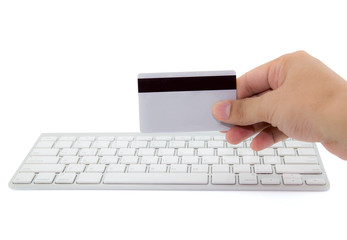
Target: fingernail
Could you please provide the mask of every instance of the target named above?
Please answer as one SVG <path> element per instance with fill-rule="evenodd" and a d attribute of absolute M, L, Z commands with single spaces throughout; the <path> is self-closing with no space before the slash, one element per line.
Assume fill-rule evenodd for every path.
<path fill-rule="evenodd" d="M 222 101 L 217 103 L 213 106 L 214 112 L 215 117 L 222 120 L 226 120 L 229 119 L 230 111 L 231 107 L 231 103 L 228 101 Z"/>

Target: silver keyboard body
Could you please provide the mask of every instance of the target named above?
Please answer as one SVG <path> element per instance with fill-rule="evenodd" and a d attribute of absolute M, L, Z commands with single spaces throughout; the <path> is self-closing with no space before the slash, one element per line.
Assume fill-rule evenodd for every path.
<path fill-rule="evenodd" d="M 9 187 L 13 189 L 31 189 L 54 190 L 62 189 L 89 190 L 136 190 L 247 190 L 262 191 L 266 190 L 295 191 L 324 191 L 329 189 L 329 182 L 315 143 L 302 142 L 291 139 L 279 143 L 263 151 L 256 152 L 249 148 L 250 138 L 238 145 L 232 145 L 226 142 L 224 135 L 218 132 L 194 132 L 192 133 L 157 133 L 153 134 L 135 133 L 46 133 L 41 135 L 9 183 Z"/>

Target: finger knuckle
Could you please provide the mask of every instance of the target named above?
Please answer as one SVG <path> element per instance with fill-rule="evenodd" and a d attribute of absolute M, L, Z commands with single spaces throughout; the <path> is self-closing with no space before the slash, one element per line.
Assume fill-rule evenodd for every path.
<path fill-rule="evenodd" d="M 243 115 L 245 114 L 244 111 L 245 101 L 247 101 L 247 99 L 242 99 L 244 100 L 239 100 L 235 101 L 232 105 L 230 117 L 230 121 L 233 123 L 237 124 L 241 124 L 245 116 Z"/>

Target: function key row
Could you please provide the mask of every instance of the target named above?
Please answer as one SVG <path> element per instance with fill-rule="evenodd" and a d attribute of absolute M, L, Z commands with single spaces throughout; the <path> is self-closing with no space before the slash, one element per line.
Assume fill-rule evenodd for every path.
<path fill-rule="evenodd" d="M 144 141 L 157 140 L 162 140 L 166 141 L 175 140 L 181 140 L 185 141 L 190 140 L 200 140 L 204 141 L 211 140 L 225 140 L 225 136 L 224 135 L 216 136 L 174 136 L 176 137 L 168 136 L 147 136 L 141 135 L 143 136 L 102 136 L 98 137 L 90 136 L 83 136 L 79 137 L 69 136 L 63 136 L 59 137 L 55 136 L 44 136 L 40 138 L 43 141 L 54 141 L 58 140 L 67 141 L 74 141 L 78 140 L 87 141 L 96 141 L 94 140 L 108 141 L 119 140 L 124 141 L 141 140 L 139 141 L 146 140 Z"/>

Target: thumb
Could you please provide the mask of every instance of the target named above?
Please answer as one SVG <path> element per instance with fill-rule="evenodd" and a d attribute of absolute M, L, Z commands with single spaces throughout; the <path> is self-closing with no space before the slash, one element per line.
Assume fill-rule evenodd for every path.
<path fill-rule="evenodd" d="M 266 94 L 258 97 L 254 97 L 237 100 L 227 100 L 218 102 L 213 106 L 212 111 L 213 114 L 216 119 L 223 122 L 242 126 L 254 124 L 260 122 L 269 122 L 269 118 L 272 114 L 272 109 L 270 104 L 265 104 L 265 98 Z"/>

